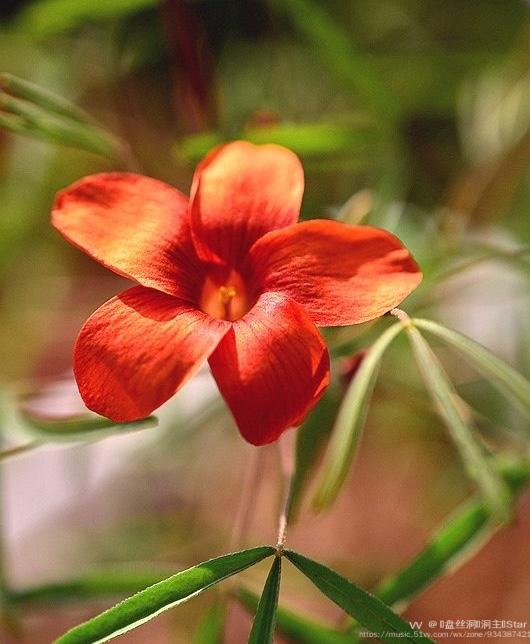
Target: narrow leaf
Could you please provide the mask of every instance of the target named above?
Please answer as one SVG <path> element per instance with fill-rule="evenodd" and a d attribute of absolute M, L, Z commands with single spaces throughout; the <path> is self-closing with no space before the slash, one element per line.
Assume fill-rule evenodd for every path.
<path fill-rule="evenodd" d="M 13 96 L 20 98 L 35 104 L 46 111 L 84 123 L 92 121 L 90 116 L 85 112 L 69 101 L 33 83 L 8 73 L 0 73 L 0 88 Z"/>
<path fill-rule="evenodd" d="M 480 344 L 462 334 L 458 333 L 432 321 L 423 319 L 414 319 L 414 325 L 437 336 L 462 353 L 475 368 L 487 379 L 504 394 L 509 396 L 521 409 L 530 419 L 530 382 L 519 373 Z"/>
<path fill-rule="evenodd" d="M 195 633 L 193 640 L 193 644 L 223 644 L 223 635 L 226 612 L 225 602 L 217 601 L 210 607 Z"/>
<path fill-rule="evenodd" d="M 422 550 L 408 563 L 401 569 L 382 580 L 374 590 L 374 594 L 389 605 L 403 605 L 445 573 L 456 570 L 493 536 L 499 527 L 498 523 L 491 520 L 491 514 L 482 500 L 475 500 L 463 504 L 437 531 Z M 530 463 L 509 463 L 503 466 L 499 466 L 499 470 L 514 497 L 520 492 L 522 487 L 530 480 Z M 352 620 L 347 633 L 356 634 L 358 630 L 358 623 Z"/>
<path fill-rule="evenodd" d="M 344 124 L 329 122 L 283 123 L 256 127 L 247 127 L 236 135 L 255 144 L 272 143 L 288 147 L 309 163 L 312 159 L 318 160 L 325 156 L 345 154 L 359 156 L 377 141 L 376 122 L 363 117 Z M 176 156 L 185 158 L 188 163 L 196 163 L 213 147 L 223 142 L 223 135 L 215 130 L 189 136 L 178 142 L 174 149 Z"/>
<path fill-rule="evenodd" d="M 14 133 L 19 134 L 25 135 L 32 134 L 28 131 L 28 127 L 20 117 L 12 114 L 7 114 L 0 111 L 0 128 Z"/>
<path fill-rule="evenodd" d="M 89 415 L 55 420 L 33 416 L 27 413 L 19 412 L 18 418 L 28 429 L 39 435 L 39 437 L 48 441 L 76 441 L 93 438 L 95 434 L 99 438 L 110 435 L 152 428 L 158 426 L 158 419 L 152 416 L 139 420 L 126 423 L 117 423 L 101 416 Z"/>
<path fill-rule="evenodd" d="M 430 394 L 448 428 L 470 477 L 475 480 L 492 511 L 500 519 L 506 519 L 509 505 L 509 493 L 502 479 L 497 473 L 487 458 L 481 445 L 475 437 L 473 431 L 463 413 L 461 408 L 457 403 L 457 395 L 449 381 L 440 363 L 419 331 L 414 326 L 408 325 L 407 331 L 418 365 Z"/>
<path fill-rule="evenodd" d="M 291 491 L 291 500 L 288 519 L 290 523 L 296 516 L 300 507 L 304 493 L 310 482 L 319 459 L 330 437 L 333 424 L 341 401 L 343 397 L 343 388 L 336 383 L 332 382 L 317 405 L 298 430 L 296 438 L 296 450 L 295 471 Z"/>
<path fill-rule="evenodd" d="M 353 640 L 351 635 L 340 632 L 328 626 L 301 616 L 297 613 L 279 606 L 277 610 L 277 630 L 297 644 L 352 644 Z M 235 591 L 237 598 L 243 606 L 253 613 L 256 612 L 259 600 L 259 597 L 245 588 L 240 587 Z"/>
<path fill-rule="evenodd" d="M 327 155 L 351 154 L 354 149 L 356 154 L 360 154 L 376 141 L 375 121 L 364 118 L 355 120 L 350 123 L 325 122 L 305 123 L 285 123 L 244 129 L 243 134 L 244 138 L 255 144 L 272 143 L 288 147 L 301 156 L 309 161 L 311 157 L 320 158 Z"/>
<path fill-rule="evenodd" d="M 376 382 L 381 359 L 386 349 L 403 328 L 402 322 L 398 322 L 384 331 L 371 347 L 350 384 L 338 413 L 323 468 L 321 480 L 314 501 L 315 506 L 319 509 L 327 507 L 335 500 L 345 480 L 352 463 L 366 419 L 372 393 Z"/>
<path fill-rule="evenodd" d="M 434 535 L 418 555 L 401 570 L 383 580 L 375 590 L 375 594 L 387 604 L 395 604 L 409 599 L 449 570 L 454 570 L 471 556 L 476 548 L 490 538 L 498 528 L 498 524 L 490 520 L 491 515 L 483 501 L 477 500 L 464 503 Z M 521 464 L 515 463 L 501 469 L 502 476 L 514 497 L 530 479 L 530 464 Z"/>
<path fill-rule="evenodd" d="M 292 551 L 286 551 L 284 555 L 330 599 L 358 621 L 362 626 L 378 636 L 381 641 L 395 643 L 397 637 L 400 641 L 419 642 L 432 642 L 429 638 L 419 631 L 412 629 L 410 625 L 397 615 L 379 599 L 349 581 L 334 571 L 321 564 Z"/>
<path fill-rule="evenodd" d="M 108 21 L 120 18 L 124 18 L 128 15 L 156 6 L 156 0 L 106 0 L 102 2 L 86 2 L 86 0 L 38 0 L 28 5 L 20 12 L 15 24 L 18 31 L 39 38 L 46 38 L 78 28 L 87 22 Z"/>
<path fill-rule="evenodd" d="M 281 573 L 281 557 L 277 555 L 275 558 L 264 587 L 258 606 L 248 641 L 249 644 L 272 644 L 276 620 L 276 615 L 279 593 Z"/>
<path fill-rule="evenodd" d="M 257 563 L 275 552 L 275 548 L 263 546 L 222 556 L 197 565 L 143 590 L 88 621 L 74 628 L 56 640 L 56 644 L 96 644 L 107 641 L 133 629 L 155 617 L 162 612 L 188 600 L 215 584 Z"/>
<path fill-rule="evenodd" d="M 4 94 L 0 94 L 0 109 L 17 118 L 6 118 L 6 114 L 2 115 L 1 125 L 9 130 L 32 137 L 85 150 L 113 160 L 119 152 L 119 144 L 111 135 L 98 127 L 63 118 L 46 112 L 32 103 Z"/>
<path fill-rule="evenodd" d="M 381 600 L 390 605 L 409 599 L 457 564 L 458 560 L 463 559 L 468 548 L 479 540 L 484 535 L 484 531 L 493 532 L 498 524 L 489 523 L 490 514 L 486 505 L 482 502 L 474 502 L 459 509 L 456 513 L 429 542 L 425 548 L 405 567 L 396 573 L 383 580 L 376 588 L 374 592 Z"/>
<path fill-rule="evenodd" d="M 168 571 L 155 571 L 151 570 L 141 571 L 136 570 L 126 571 L 121 568 L 115 570 L 95 571 L 68 581 L 43 585 L 15 591 L 9 590 L 9 598 L 12 603 L 26 604 L 31 603 L 48 603 L 82 601 L 87 599 L 117 597 L 137 592 L 149 586 L 157 583 L 167 578 Z"/>
<path fill-rule="evenodd" d="M 525 245 L 519 248 L 513 249 L 500 248 L 487 245 L 479 245 L 474 248 L 472 246 L 471 250 L 477 252 L 478 250 L 481 254 L 472 257 L 440 271 L 431 276 L 431 283 L 438 283 L 449 279 L 481 263 L 497 259 L 505 260 L 511 263 L 527 272 L 529 266 L 525 256 L 530 254 L 530 245 Z"/>

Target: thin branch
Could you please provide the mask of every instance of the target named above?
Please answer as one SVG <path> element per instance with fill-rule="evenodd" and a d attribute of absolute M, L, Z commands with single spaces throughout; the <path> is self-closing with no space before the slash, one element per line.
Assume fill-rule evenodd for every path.
<path fill-rule="evenodd" d="M 242 477 L 241 488 L 242 492 L 237 510 L 233 528 L 230 540 L 230 550 L 233 551 L 240 547 L 241 543 L 245 536 L 252 516 L 252 512 L 255 507 L 255 500 L 264 467 L 264 453 L 263 449 L 252 446 L 250 451 Z"/>
<path fill-rule="evenodd" d="M 412 325 L 412 321 L 408 314 L 404 311 L 403 310 L 398 308 L 395 308 L 390 311 L 390 314 L 397 318 L 404 326 L 410 326 Z"/>
<path fill-rule="evenodd" d="M 279 446 L 281 467 L 284 486 L 284 496 L 281 508 L 278 524 L 277 544 L 276 545 L 278 553 L 282 553 L 285 545 L 287 534 L 288 518 L 292 501 L 293 483 L 295 468 L 295 447 L 296 433 L 293 431 L 288 431 L 279 439 Z"/>

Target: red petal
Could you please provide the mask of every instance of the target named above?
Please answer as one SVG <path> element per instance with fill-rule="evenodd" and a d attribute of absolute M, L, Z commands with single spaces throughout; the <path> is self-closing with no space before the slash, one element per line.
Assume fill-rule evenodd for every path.
<path fill-rule="evenodd" d="M 395 236 L 384 230 L 367 226 L 350 226 L 329 220 L 314 220 L 269 233 L 256 242 L 250 251 L 248 262 L 255 281 L 262 291 L 272 290 L 286 293 L 303 307 L 317 325 L 328 326 L 356 324 L 376 318 L 398 305 L 415 289 L 422 279 L 421 272 L 408 251 Z"/>
<path fill-rule="evenodd" d="M 209 360 L 212 371 L 221 392 L 232 412 L 243 437 L 252 444 L 260 445 L 275 441 L 283 431 L 298 424 L 319 399 L 329 382 L 329 357 L 326 347 L 315 326 L 301 308 L 285 296 L 277 293 L 263 294 L 251 311 L 241 319 L 234 322 L 232 328 L 225 336 Z"/>
<path fill-rule="evenodd" d="M 189 229 L 187 198 L 173 187 L 152 178 L 126 173 L 104 173 L 86 177 L 75 183 L 58 194 L 52 214 L 52 222 L 67 240 L 107 267 L 146 286 L 153 287 L 185 299 L 192 299 L 197 277 L 196 259 Z"/>
<path fill-rule="evenodd" d="M 80 392 L 87 407 L 100 414 L 119 422 L 130 421 L 145 417 L 168 399 L 194 374 L 215 348 L 230 326 L 228 322 L 217 320 L 191 307 L 184 302 L 155 290 L 139 286 L 126 291 L 102 305 L 86 322 L 78 337 L 74 354 L 74 371 Z"/>
<path fill-rule="evenodd" d="M 193 181 L 190 200 L 192 219 L 192 234 L 198 255 L 204 260 L 228 265 L 232 267 L 237 266 L 252 244 L 266 232 L 293 224 L 297 221 L 303 193 L 304 179 L 302 166 L 296 155 L 286 148 L 275 145 L 256 146 L 247 142 L 238 141 L 217 148 L 204 159 L 197 168 Z"/>

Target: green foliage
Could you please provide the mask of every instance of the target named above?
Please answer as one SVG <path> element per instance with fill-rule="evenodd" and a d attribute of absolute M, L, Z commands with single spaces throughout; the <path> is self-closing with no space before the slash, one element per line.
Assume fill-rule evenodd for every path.
<path fill-rule="evenodd" d="M 492 517 L 487 505 L 481 500 L 473 500 L 464 504 L 442 524 L 422 550 L 400 570 L 382 580 L 374 590 L 374 595 L 387 604 L 403 604 L 446 572 L 454 569 L 475 552 L 499 527 Z M 129 572 L 116 570 L 88 574 L 65 583 L 52 584 L 20 591 L 8 591 L 6 597 L 11 604 L 70 602 L 90 598 L 101 598 L 134 592 L 162 580 L 165 576 L 161 571 Z M 277 629 L 298 644 L 346 644 L 357 640 L 360 622 L 354 621 L 346 634 L 279 605 L 276 612 Z M 207 612 L 195 635 L 194 644 L 217 644 L 222 641 L 225 607 L 223 602 L 217 600 Z M 516 496 L 530 479 L 530 465 L 523 463 L 500 463 L 498 468 L 515 501 Z M 279 582 L 279 564 L 276 559 L 263 592 L 262 610 L 258 628 L 272 628 L 272 616 L 277 597 L 274 584 Z M 243 587 L 238 587 L 234 592 L 235 597 L 252 613 L 256 613 L 260 600 L 258 596 Z M 340 586 L 354 601 L 358 601 L 359 588 L 352 593 L 348 583 Z M 311 575 L 320 574 L 319 563 L 311 569 Z"/>
<path fill-rule="evenodd" d="M 113 435 L 157 427 L 158 419 L 153 416 L 140 420 L 127 423 L 116 423 L 106 418 L 91 414 L 55 419 L 36 416 L 28 412 L 23 406 L 22 400 L 11 393 L 0 390 L 0 414 L 1 432 L 4 439 L 17 440 L 20 444 L 10 447 L 5 447 L 0 452 L 0 461 L 28 452 L 47 443 L 64 443 L 85 441 L 90 442 L 103 439 Z M 23 436 L 27 442 L 20 442 Z"/>
<path fill-rule="evenodd" d="M 485 454 L 484 449 L 475 436 L 469 421 L 462 410 L 462 406 L 458 404 L 457 395 L 438 360 L 421 334 L 412 324 L 405 326 L 419 367 L 429 392 L 448 428 L 469 474 L 477 483 L 487 502 L 498 519 L 504 520 L 508 517 L 509 499 L 509 493 L 504 483 L 493 467 Z"/>
<path fill-rule="evenodd" d="M 83 123 L 91 120 L 89 115 L 69 101 L 31 82 L 27 81 L 12 74 L 5 73 L 0 73 L 0 89 L 6 93 L 32 103 L 45 111 Z"/>
<path fill-rule="evenodd" d="M 255 564 L 274 553 L 274 549 L 270 547 L 257 547 L 212 559 L 188 569 L 143 590 L 88 621 L 74 628 L 56 640 L 56 644 L 93 644 L 107 641 L 144 623 L 164 611 L 190 599 L 215 584 Z"/>
<path fill-rule="evenodd" d="M 88 599 L 114 597 L 138 592 L 143 589 L 166 579 L 169 574 L 167 570 L 125 570 L 119 568 L 90 572 L 77 578 L 61 583 L 48 584 L 16 591 L 12 590 L 8 591 L 9 600 L 14 603 L 21 604 L 32 603 L 49 604 L 63 602 L 71 602 Z"/>
<path fill-rule="evenodd" d="M 320 483 L 315 499 L 315 505 L 319 510 L 327 507 L 333 502 L 339 493 L 354 459 L 368 411 L 370 399 L 377 379 L 379 365 L 385 351 L 393 340 L 403 329 L 403 324 L 399 322 L 388 328 L 370 348 L 359 369 L 352 380 L 338 412 L 324 465 Z"/>
<path fill-rule="evenodd" d="M 193 644 L 223 644 L 223 633 L 225 620 L 226 608 L 224 601 L 216 601 L 208 610 L 194 635 Z"/>
<path fill-rule="evenodd" d="M 488 506 L 481 500 L 476 499 L 465 503 L 446 519 L 418 554 L 396 572 L 384 578 L 374 589 L 374 594 L 388 605 L 397 605 L 402 606 L 444 574 L 453 571 L 475 554 L 480 547 L 489 540 L 499 528 L 499 524 L 492 516 Z M 498 463 L 498 468 L 513 496 L 514 502 L 521 489 L 530 479 L 530 466 L 526 463 Z M 348 630 L 353 634 L 358 634 L 358 624 L 354 621 Z"/>
<path fill-rule="evenodd" d="M 318 159 L 330 155 L 337 155 L 349 153 L 353 150 L 360 156 L 364 153 L 373 153 L 374 147 L 378 142 L 375 124 L 365 119 L 356 123 L 321 122 L 315 123 L 285 123 L 256 127 L 247 127 L 232 138 L 241 138 L 256 144 L 271 143 L 288 147 L 306 161 L 310 161 L 314 158 Z M 225 137 L 219 132 L 205 132 L 185 138 L 175 146 L 175 152 L 177 156 L 182 156 L 189 164 L 195 164 L 213 147 L 225 141 Z"/>
<path fill-rule="evenodd" d="M 87 151 L 111 159 L 115 153 L 114 148 L 94 129 L 63 122 L 30 107 L 15 99 L 3 100 L 0 96 L 0 109 L 9 110 L 12 114 L 0 113 L 0 128 L 8 131 L 57 144 L 69 146 Z"/>
<path fill-rule="evenodd" d="M 316 407 L 298 430 L 296 441 L 296 454 L 295 471 L 291 487 L 291 500 L 289 508 L 289 520 L 294 519 L 300 507 L 303 495 L 312 478 L 319 457 L 329 438 L 335 417 L 342 397 L 341 385 L 332 381 Z"/>
<path fill-rule="evenodd" d="M 123 423 L 117 423 L 106 418 L 94 415 L 89 415 L 61 420 L 55 420 L 38 418 L 27 414 L 21 414 L 22 421 L 26 426 L 42 439 L 52 442 L 58 442 L 88 440 L 95 438 L 103 438 L 116 434 L 153 428 L 158 425 L 157 417 L 151 416 L 140 420 Z"/>
<path fill-rule="evenodd" d="M 330 599 L 358 621 L 365 628 L 378 635 L 379 639 L 384 642 L 395 642 L 396 636 L 404 641 L 431 642 L 431 640 L 419 631 L 413 629 L 380 600 L 325 566 L 292 551 L 286 551 L 285 556 Z"/>
<path fill-rule="evenodd" d="M 434 535 L 422 551 L 408 564 L 401 570 L 387 578 L 377 586 L 374 592 L 381 600 L 390 605 L 407 600 L 431 583 L 446 571 L 456 565 L 456 559 L 465 556 L 465 550 L 478 541 L 487 533 L 494 530 L 499 525 L 495 522 L 489 523 L 491 516 L 486 505 L 481 502 L 472 502 L 459 509 L 452 518 L 445 522 L 439 532 Z"/>
<path fill-rule="evenodd" d="M 47 141 L 52 143 L 65 145 L 91 152 L 109 159 L 114 159 L 119 156 L 121 146 L 115 137 L 93 123 L 85 113 L 67 101 L 33 84 L 6 73 L 0 75 L 0 97 L 0 127 L 12 132 Z"/>
<path fill-rule="evenodd" d="M 340 632 L 330 627 L 300 615 L 280 605 L 277 609 L 277 628 L 280 633 L 284 635 L 297 644 L 352 644 L 352 639 L 351 635 Z M 259 601 L 259 597 L 247 589 L 239 586 L 234 593 L 240 603 L 255 615 Z"/>
<path fill-rule="evenodd" d="M 17 31 L 38 38 L 47 38 L 79 27 L 88 21 L 96 22 L 114 20 L 142 10 L 156 6 L 156 0 L 95 0 L 88 2 L 81 0 L 38 0 L 29 5 L 22 11 L 16 23 Z"/>
<path fill-rule="evenodd" d="M 276 556 L 268 576 L 260 599 L 257 608 L 254 620 L 248 641 L 249 644 L 272 644 L 276 621 L 276 613 L 280 586 L 281 572 L 281 556 L 277 555 Z"/>
<path fill-rule="evenodd" d="M 193 597 L 215 584 L 276 553 L 273 547 L 258 547 L 209 560 L 148 587 L 81 625 L 77 626 L 56 640 L 56 644 L 93 644 L 107 641 L 137 627 L 161 613 Z M 295 552 L 285 550 L 285 556 L 327 596 L 367 629 L 377 634 L 382 641 L 389 641 L 398 634 L 407 641 L 415 638 L 422 643 L 431 641 L 421 633 L 415 631 L 378 599 L 326 567 Z M 303 644 L 343 644 L 350 636 L 306 619 L 284 609 L 277 611 L 281 572 L 281 552 L 276 554 L 260 599 L 241 588 L 235 592 L 241 602 L 255 612 L 255 618 L 248 641 L 253 644 L 264 644 L 272 642 L 277 618 L 280 630 Z M 68 592 L 78 596 L 101 596 L 129 590 L 145 579 L 134 577 L 123 577 L 120 584 L 107 577 L 89 577 L 65 585 L 49 586 L 9 595 L 12 602 L 19 602 L 65 599 Z M 220 641 L 224 620 L 224 607 L 217 602 L 207 614 L 194 639 L 195 644 L 214 644 Z"/>
<path fill-rule="evenodd" d="M 496 387 L 515 402 L 530 420 L 530 382 L 520 374 L 481 345 L 473 340 L 459 333 L 449 329 L 433 321 L 421 319 L 414 319 L 413 323 L 417 327 L 433 334 L 446 342 L 463 355 L 469 362 L 473 366 Z"/>

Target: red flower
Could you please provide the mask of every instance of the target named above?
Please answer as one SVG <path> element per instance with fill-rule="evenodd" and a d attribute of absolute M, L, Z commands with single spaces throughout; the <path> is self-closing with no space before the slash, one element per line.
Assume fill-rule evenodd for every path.
<path fill-rule="evenodd" d="M 276 145 L 255 146 L 245 142 L 236 142 L 217 148 L 202 161 L 194 174 L 190 200 L 174 188 L 153 178 L 124 173 L 97 174 L 82 179 L 58 194 L 52 216 L 53 224 L 67 240 L 110 269 L 140 284 L 107 301 L 87 320 L 78 337 L 74 355 L 74 371 L 82 397 L 89 408 L 118 422 L 143 418 L 171 397 L 208 358 L 213 375 L 245 439 L 258 446 L 275 440 L 286 428 L 298 425 L 324 392 L 329 380 L 329 356 L 315 325 L 349 325 L 377 318 L 400 303 L 421 281 L 419 269 L 399 240 L 386 231 L 366 226 L 355 227 L 321 219 L 296 224 L 303 193 L 303 169 L 295 154 Z"/>

